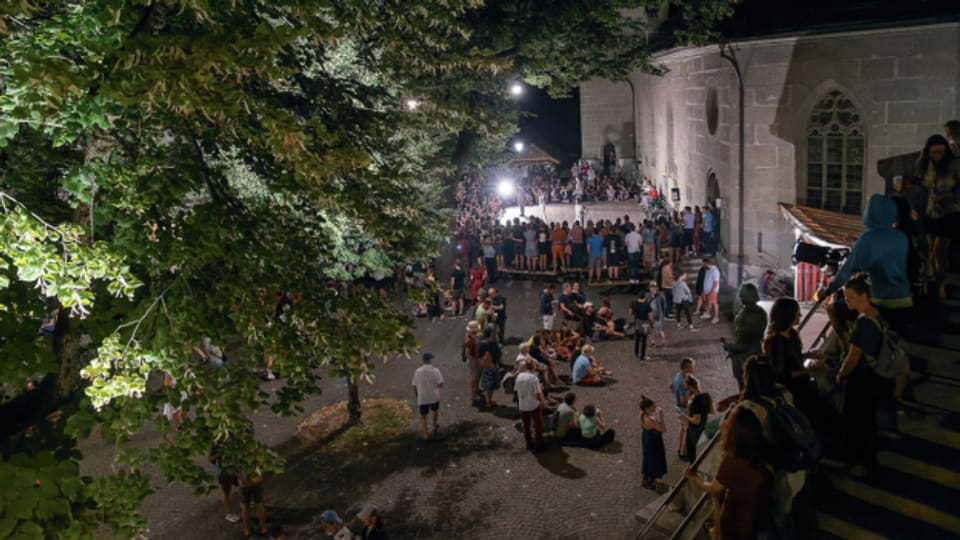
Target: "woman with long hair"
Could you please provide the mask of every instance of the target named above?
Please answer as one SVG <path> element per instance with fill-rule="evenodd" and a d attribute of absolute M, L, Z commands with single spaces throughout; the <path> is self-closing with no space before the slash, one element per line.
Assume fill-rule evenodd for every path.
<path fill-rule="evenodd" d="M 738 409 L 721 425 L 721 461 L 714 479 L 708 482 L 699 477 L 693 469 L 688 469 L 683 476 L 717 499 L 714 509 L 714 538 L 722 540 L 744 540 L 757 538 L 758 534 L 770 527 L 768 503 L 771 497 L 771 477 L 764 467 L 761 452 L 763 441 L 762 426 L 756 417 L 745 409 Z"/>
<path fill-rule="evenodd" d="M 850 465 L 850 474 L 856 477 L 864 477 L 876 462 L 876 428 L 877 390 L 880 385 L 880 380 L 870 365 L 870 359 L 877 359 L 882 346 L 883 334 L 879 323 L 880 311 L 870 301 L 870 285 L 863 276 L 855 276 L 844 285 L 843 293 L 848 307 L 860 313 L 849 339 L 848 350 L 836 378 L 838 384 L 846 378 L 846 387 L 841 420 L 847 461 Z"/>
<path fill-rule="evenodd" d="M 800 305 L 795 299 L 788 297 L 780 297 L 774 303 L 770 312 L 770 321 L 762 347 L 763 353 L 770 361 L 779 382 L 785 386 L 793 395 L 796 406 L 810 417 L 813 417 L 817 407 L 817 395 L 815 385 L 811 378 L 811 373 L 821 365 L 816 361 L 805 364 L 807 358 L 820 359 L 820 351 L 803 352 L 803 346 L 797 327 L 800 320 Z"/>
<path fill-rule="evenodd" d="M 917 162 L 916 175 L 920 179 L 928 194 L 925 212 L 927 220 L 926 229 L 929 237 L 931 265 L 934 279 L 941 297 L 945 296 L 943 285 L 948 268 L 949 243 L 960 236 L 960 199 L 957 192 L 960 188 L 960 160 L 956 159 L 946 138 L 938 134 L 929 137 Z"/>

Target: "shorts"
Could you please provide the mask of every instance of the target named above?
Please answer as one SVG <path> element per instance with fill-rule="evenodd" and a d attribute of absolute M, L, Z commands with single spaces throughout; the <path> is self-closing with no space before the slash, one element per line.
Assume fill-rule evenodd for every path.
<path fill-rule="evenodd" d="M 715 291 L 704 294 L 705 300 L 709 305 L 717 304 L 718 300 L 718 292 Z"/>
<path fill-rule="evenodd" d="M 556 244 L 552 246 L 551 251 L 552 258 L 557 259 L 562 259 L 564 256 L 564 245 L 560 244 Z"/>
<path fill-rule="evenodd" d="M 686 248 L 693 245 L 694 235 L 694 230 L 685 228 L 684 227 L 683 244 Z"/>
<path fill-rule="evenodd" d="M 654 320 L 653 325 L 653 332 L 656 333 L 662 333 L 663 331 L 663 327 L 662 320 Z"/>
<path fill-rule="evenodd" d="M 619 252 L 609 252 L 607 255 L 607 266 L 620 266 L 620 256 Z"/>
<path fill-rule="evenodd" d="M 542 315 L 543 330 L 553 330 L 555 315 L 552 314 L 548 315 Z"/>
<path fill-rule="evenodd" d="M 550 252 L 551 244 L 548 242 L 538 242 L 537 246 L 538 254 L 541 255 L 548 255 Z"/>
<path fill-rule="evenodd" d="M 428 411 L 432 410 L 433 411 L 438 411 L 439 407 L 439 401 L 429 404 L 421 404 L 418 406 L 420 415 L 424 417 L 428 415 Z"/>
<path fill-rule="evenodd" d="M 459 301 L 464 299 L 464 291 L 461 287 L 461 289 L 453 289 L 452 292 L 452 300 L 455 302 Z"/>
<path fill-rule="evenodd" d="M 262 484 L 256 484 L 256 485 L 241 487 L 241 491 L 243 504 L 247 505 L 252 502 L 256 504 L 263 504 L 263 488 Z"/>
<path fill-rule="evenodd" d="M 229 491 L 233 486 L 237 485 L 237 480 L 236 475 L 225 471 L 220 471 L 217 475 L 217 480 L 219 484 L 223 491 Z"/>
<path fill-rule="evenodd" d="M 593 268 L 600 269 L 602 266 L 602 256 L 595 256 L 591 255 L 589 258 L 589 268 Z"/>

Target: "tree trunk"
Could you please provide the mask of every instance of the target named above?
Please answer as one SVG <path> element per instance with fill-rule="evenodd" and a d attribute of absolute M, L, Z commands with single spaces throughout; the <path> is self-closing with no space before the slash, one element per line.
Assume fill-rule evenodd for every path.
<path fill-rule="evenodd" d="M 352 425 L 358 424 L 361 420 L 362 411 L 358 385 L 356 380 L 348 377 L 348 404 L 347 404 L 349 416 L 348 422 Z"/>
<path fill-rule="evenodd" d="M 55 384 L 51 385 L 48 392 L 43 401 L 43 409 L 44 415 L 56 409 L 64 402 L 70 399 L 76 387 L 79 374 L 78 365 L 79 346 L 73 332 L 69 310 L 65 308 L 60 308 L 57 318 L 56 327 L 52 338 L 53 352 L 58 368 L 57 372 L 53 375 Z"/>

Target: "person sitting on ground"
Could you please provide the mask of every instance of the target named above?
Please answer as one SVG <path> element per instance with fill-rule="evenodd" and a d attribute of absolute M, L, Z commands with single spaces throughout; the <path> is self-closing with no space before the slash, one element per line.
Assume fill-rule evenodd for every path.
<path fill-rule="evenodd" d="M 593 333 L 599 335 L 600 339 L 607 339 L 617 337 L 625 337 L 624 329 L 625 323 L 625 318 L 614 319 L 613 311 L 610 305 L 609 299 L 604 299 L 603 304 L 596 314 L 593 324 Z"/>
<path fill-rule="evenodd" d="M 603 376 L 608 375 L 612 375 L 612 373 L 602 367 L 593 355 L 595 348 L 590 344 L 582 346 L 581 353 L 575 362 L 573 369 L 572 379 L 574 384 L 583 385 L 604 385 Z"/>
<path fill-rule="evenodd" d="M 334 540 L 354 540 L 355 536 L 345 525 L 341 517 L 333 509 L 327 509 L 321 515 L 321 520 L 326 534 Z"/>
<path fill-rule="evenodd" d="M 615 439 L 615 430 L 608 429 L 603 417 L 602 411 L 592 404 L 588 404 L 584 408 L 578 420 L 581 434 L 584 440 L 583 445 L 590 448 L 600 448 L 609 444 Z"/>
<path fill-rule="evenodd" d="M 568 392 L 564 397 L 563 401 L 557 408 L 555 415 L 555 427 L 553 433 L 554 438 L 558 440 L 561 444 L 574 446 L 583 442 L 579 424 L 579 413 L 576 407 L 576 395 L 572 392 Z"/>
<path fill-rule="evenodd" d="M 558 365 L 557 354 L 550 345 L 549 340 L 549 332 L 540 330 L 531 339 L 531 344 L 529 352 L 530 356 L 534 359 L 536 364 L 533 368 L 542 373 L 544 387 L 548 391 L 562 384 L 558 372 Z"/>
<path fill-rule="evenodd" d="M 764 467 L 760 452 L 763 445 L 762 426 L 755 416 L 744 410 L 738 410 L 722 424 L 721 447 L 721 461 L 715 477 L 712 481 L 705 481 L 692 468 L 683 473 L 686 478 L 717 499 L 714 538 L 725 539 L 744 539 L 758 538 L 758 534 L 770 528 L 768 503 L 772 495 L 770 475 Z"/>
<path fill-rule="evenodd" d="M 378 508 L 371 504 L 366 504 L 357 515 L 362 524 L 360 535 L 360 540 L 387 540 L 387 535 L 384 531 L 383 521 Z"/>

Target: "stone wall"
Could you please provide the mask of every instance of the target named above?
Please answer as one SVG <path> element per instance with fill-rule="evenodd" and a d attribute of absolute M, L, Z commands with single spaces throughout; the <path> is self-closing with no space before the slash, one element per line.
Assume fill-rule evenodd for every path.
<path fill-rule="evenodd" d="M 582 159 L 601 160 L 603 146 L 608 143 L 614 143 L 618 159 L 633 159 L 635 155 L 631 101 L 631 90 L 626 82 L 614 82 L 596 79 L 582 85 L 580 100 Z"/>
<path fill-rule="evenodd" d="M 829 90 L 840 90 L 855 103 L 865 130 L 864 198 L 885 188 L 875 165 L 880 159 L 917 150 L 930 134 L 942 133 L 942 123 L 960 116 L 960 24 L 952 24 L 783 39 L 750 41 L 734 44 L 745 83 L 745 132 L 744 249 L 748 275 L 758 275 L 766 267 L 788 267 L 794 234 L 779 215 L 777 201 L 805 203 L 806 159 L 806 132 L 812 109 Z M 734 72 L 715 47 L 670 50 L 656 57 L 669 71 L 664 77 L 633 74 L 637 97 L 638 147 L 643 173 L 662 187 L 680 187 L 681 205 L 705 204 L 707 195 L 707 177 L 712 173 L 718 177 L 722 199 L 722 240 L 731 261 L 737 252 L 738 125 L 737 84 Z M 613 114 L 592 116 L 601 102 L 611 106 L 629 92 L 627 85 L 592 81 L 581 88 L 581 120 L 585 157 L 605 142 L 602 136 Z M 622 107 L 629 119 L 629 102 Z M 735 278 L 735 267 L 725 274 Z"/>

